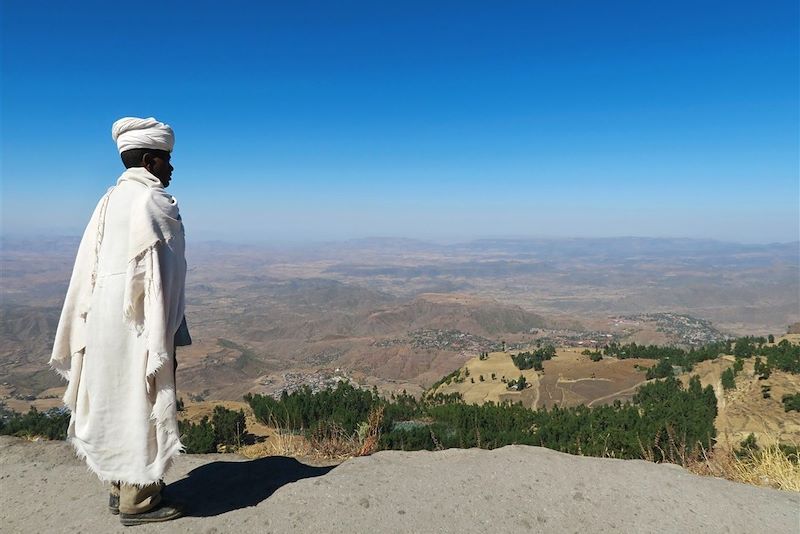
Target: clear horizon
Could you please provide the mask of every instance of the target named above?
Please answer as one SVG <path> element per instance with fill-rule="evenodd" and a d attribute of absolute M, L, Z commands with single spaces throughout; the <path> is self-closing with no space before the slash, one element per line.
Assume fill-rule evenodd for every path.
<path fill-rule="evenodd" d="M 174 2 L 159 8 L 151 22 L 129 17 L 129 9 L 102 2 L 5 2 L 2 7 L 2 235 L 80 235 L 98 199 L 123 170 L 110 135 L 111 122 L 125 115 L 153 116 L 175 127 L 174 180 L 169 190 L 178 198 L 190 241 L 295 242 L 336 241 L 384 234 L 435 241 L 461 241 L 498 236 L 695 238 L 741 243 L 792 243 L 800 240 L 800 89 L 797 2 L 779 1 L 767 8 L 752 2 L 655 3 L 623 2 L 544 5 L 405 2 L 401 5 L 294 3 L 290 7 L 232 1 L 223 8 L 212 2 Z"/>

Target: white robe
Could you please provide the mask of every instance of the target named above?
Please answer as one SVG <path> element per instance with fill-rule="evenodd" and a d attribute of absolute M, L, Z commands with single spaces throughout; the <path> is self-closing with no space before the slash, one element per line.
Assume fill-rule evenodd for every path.
<path fill-rule="evenodd" d="M 72 413 L 67 438 L 99 479 L 141 485 L 149 484 L 160 480 L 182 447 L 177 426 L 174 375 L 174 336 L 183 318 L 186 265 L 184 233 L 175 199 L 165 191 L 159 180 L 142 167 L 125 170 L 117 183 L 100 200 L 82 238 L 55 338 L 50 366 L 69 382 L 63 401 Z"/>

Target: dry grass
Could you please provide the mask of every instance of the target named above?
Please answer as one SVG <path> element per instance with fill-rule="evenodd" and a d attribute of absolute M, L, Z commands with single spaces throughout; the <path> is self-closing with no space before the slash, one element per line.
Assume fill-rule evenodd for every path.
<path fill-rule="evenodd" d="M 704 476 L 712 476 L 751 485 L 768 487 L 783 490 L 800 492 L 800 460 L 796 457 L 791 458 L 782 450 L 778 439 L 762 436 L 761 440 L 765 445 L 755 449 L 748 449 L 737 452 L 728 447 L 707 448 L 701 447 L 688 448 L 685 440 L 677 439 L 672 429 L 667 426 L 666 433 L 668 440 L 666 450 L 659 445 L 660 434 L 656 436 L 653 445 L 648 446 L 639 441 L 642 457 L 649 461 L 658 462 L 663 458 L 666 462 L 680 465 L 693 473 Z M 614 457 L 605 453 L 605 457 Z"/>
<path fill-rule="evenodd" d="M 272 430 L 264 441 L 240 448 L 237 452 L 242 455 L 248 458 L 260 458 L 270 456 L 305 457 L 310 456 L 312 452 L 310 445 L 301 433 L 292 432 L 289 428 L 281 425 L 274 417 L 270 422 L 269 426 Z"/>
<path fill-rule="evenodd" d="M 357 455 L 362 456 L 370 455 L 377 450 L 380 434 L 380 427 L 383 421 L 385 406 L 380 406 L 371 411 L 365 426 L 360 427 L 358 434 L 361 444 L 360 448 Z"/>
<path fill-rule="evenodd" d="M 640 452 L 643 459 L 657 463 L 663 461 L 687 467 L 697 460 L 693 460 L 703 451 L 702 447 L 698 444 L 692 447 L 687 446 L 686 436 L 677 436 L 672 426 L 667 424 L 664 434 L 667 436 L 667 442 L 663 448 L 661 445 L 662 430 L 659 430 L 656 434 L 652 444 L 645 444 L 639 439 Z"/>
<path fill-rule="evenodd" d="M 319 425 L 310 436 L 310 445 L 315 455 L 327 459 L 344 459 L 352 457 L 356 455 L 360 447 L 356 434 L 349 435 L 340 425 L 333 423 Z"/>
<path fill-rule="evenodd" d="M 544 374 L 539 373 L 532 369 L 521 371 L 514 365 L 509 352 L 492 352 L 482 361 L 479 356 L 471 359 L 461 367 L 460 380 L 438 386 L 433 393 L 460 393 L 467 404 L 505 401 L 520 402 L 527 407 L 536 408 L 558 406 L 609 404 L 618 398 L 625 399 L 631 398 L 636 387 L 645 380 L 644 373 L 636 369 L 637 365 L 651 366 L 655 361 L 635 358 L 620 360 L 613 358 L 607 358 L 599 362 L 593 362 L 577 348 L 558 348 L 556 357 L 544 363 Z M 515 379 L 522 374 L 532 387 L 520 392 L 509 390 L 501 378 Z"/>
<path fill-rule="evenodd" d="M 696 474 L 719 477 L 734 481 L 757 486 L 763 486 L 783 490 L 800 492 L 800 461 L 790 459 L 779 446 L 777 440 L 773 440 L 756 450 L 749 450 L 738 455 L 731 449 L 719 449 L 710 454 L 704 454 L 703 460 L 687 463 L 686 468 Z"/>
<path fill-rule="evenodd" d="M 376 451 L 380 436 L 380 427 L 383 421 L 384 409 L 382 406 L 373 410 L 355 433 L 349 435 L 339 424 L 331 423 L 319 425 L 306 440 L 304 431 L 292 431 L 288 426 L 282 425 L 275 419 L 271 419 L 269 426 L 272 431 L 265 441 L 240 448 L 238 453 L 248 458 L 259 458 L 269 456 L 281 456 L 315 458 L 330 460 L 342 460 L 353 457 L 369 455 Z"/>

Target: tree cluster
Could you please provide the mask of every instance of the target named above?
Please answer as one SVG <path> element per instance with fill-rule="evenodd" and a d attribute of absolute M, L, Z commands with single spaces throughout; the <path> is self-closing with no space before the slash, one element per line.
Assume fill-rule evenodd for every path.
<path fill-rule="evenodd" d="M 585 349 L 580 353 L 583 355 L 589 356 L 592 362 L 601 361 L 603 354 L 601 350 L 595 350 Z"/>
<path fill-rule="evenodd" d="M 511 389 L 517 391 L 522 391 L 527 387 L 527 383 L 526 379 L 524 375 L 520 375 L 518 379 L 515 380 L 513 379 L 507 382 L 507 389 Z"/>
<path fill-rule="evenodd" d="M 656 379 L 670 377 L 674 375 L 673 366 L 669 358 L 661 360 L 655 365 L 647 369 L 646 376 L 647 380 Z"/>
<path fill-rule="evenodd" d="M 728 368 L 722 372 L 721 377 L 721 381 L 723 389 L 726 390 L 735 389 L 735 376 L 734 372 L 732 368 Z"/>
<path fill-rule="evenodd" d="M 450 385 L 454 381 L 457 383 L 463 382 L 465 380 L 460 375 L 460 369 L 457 369 L 452 372 L 439 379 L 435 383 L 431 385 L 430 389 L 432 390 L 436 389 L 439 385 Z M 469 373 L 467 372 L 466 376 L 469 376 Z"/>
<path fill-rule="evenodd" d="M 779 370 L 795 374 L 800 374 L 800 345 L 791 344 L 788 340 L 784 339 L 775 345 L 768 345 L 760 347 L 760 355 L 766 358 L 767 364 L 770 368 Z"/>
<path fill-rule="evenodd" d="M 669 362 L 670 366 L 678 366 L 685 372 L 691 371 L 696 363 L 703 361 L 717 358 L 721 354 L 729 353 L 732 349 L 729 341 L 722 341 L 708 344 L 697 349 L 693 348 L 686 350 L 679 347 L 651 345 L 638 345 L 634 343 L 620 345 L 616 343 L 612 343 L 605 347 L 601 353 L 605 356 L 612 356 L 620 359 L 635 358 L 651 359 Z M 661 373 L 667 368 L 664 364 Z"/>
<path fill-rule="evenodd" d="M 690 372 L 697 363 L 716 358 L 723 354 L 733 354 L 738 359 L 733 372 L 734 376 L 742 369 L 741 359 L 756 357 L 757 374 L 768 379 L 771 369 L 779 369 L 791 373 L 800 374 L 800 346 L 791 344 L 788 340 L 782 340 L 779 344 L 770 343 L 767 338 L 750 336 L 730 340 L 711 343 L 699 348 L 686 350 L 679 347 L 650 345 L 624 344 L 611 343 L 603 349 L 602 354 L 622 359 L 631 358 L 655 359 L 659 362 L 647 371 L 647 379 L 663 378 L 673 375 L 673 368 L 677 367 L 684 372 Z"/>
<path fill-rule="evenodd" d="M 45 412 L 41 412 L 32 407 L 26 415 L 7 411 L 3 408 L 0 414 L 0 435 L 12 435 L 20 437 L 42 437 L 53 440 L 65 440 L 70 418 L 70 412 L 64 409 L 53 408 Z"/>
<path fill-rule="evenodd" d="M 187 421 L 179 421 L 179 428 L 182 442 L 185 447 L 185 452 L 198 454 L 217 452 L 219 447 L 223 446 L 227 449 L 240 446 L 246 433 L 245 415 L 243 411 L 236 411 L 215 405 L 211 420 L 206 415 L 198 424 Z"/>
<path fill-rule="evenodd" d="M 248 394 L 244 398 L 252 408 L 256 417 L 264 423 L 294 430 L 311 430 L 322 421 L 335 423 L 350 434 L 355 431 L 359 423 L 366 420 L 371 408 L 379 403 L 380 399 L 376 390 L 370 391 L 354 387 L 346 381 L 340 381 L 334 389 L 330 388 L 315 393 L 307 386 L 291 393 L 283 392 L 278 400 L 269 396 Z"/>
<path fill-rule="evenodd" d="M 546 346 L 530 351 L 522 352 L 511 356 L 514 364 L 518 369 L 523 370 L 533 369 L 539 371 L 543 370 L 543 361 L 552 359 L 556 354 L 556 348 L 552 345 L 546 345 Z"/>
<path fill-rule="evenodd" d="M 510 444 L 538 445 L 566 452 L 594 455 L 676 461 L 699 455 L 701 445 L 706 446 L 715 435 L 716 398 L 711 387 L 702 388 L 698 378 L 694 377 L 685 389 L 678 380 L 671 378 L 641 386 L 632 403 L 620 403 L 592 408 L 584 406 L 535 411 L 510 402 L 467 405 L 459 394 L 427 396 L 419 400 L 405 393 L 386 399 L 343 382 L 335 388 L 316 393 L 307 388 L 275 399 L 252 394 L 246 397 L 258 418 L 268 424 L 278 422 L 284 426 L 309 433 L 319 425 L 334 423 L 353 433 L 374 407 L 384 407 L 379 444 L 382 449 L 418 450 L 457 447 L 495 448 Z"/>
<path fill-rule="evenodd" d="M 782 397 L 782 401 L 784 408 L 786 412 L 792 411 L 796 411 L 800 412 L 800 392 L 795 394 L 787 394 Z"/>
<path fill-rule="evenodd" d="M 765 380 L 769 378 L 771 374 L 771 366 L 763 361 L 760 357 L 756 357 L 754 363 L 754 375 L 758 377 L 759 380 Z"/>

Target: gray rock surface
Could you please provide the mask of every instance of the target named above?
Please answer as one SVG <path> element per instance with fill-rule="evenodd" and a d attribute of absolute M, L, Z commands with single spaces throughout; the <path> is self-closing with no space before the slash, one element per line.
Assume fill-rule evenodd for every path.
<path fill-rule="evenodd" d="M 381 452 L 369 457 L 353 459 L 335 467 L 306 465 L 288 457 L 248 460 L 232 455 L 180 456 L 168 477 L 168 495 L 189 504 L 189 516 L 169 523 L 124 528 L 106 509 L 107 490 L 73 454 L 68 445 L 58 442 L 31 442 L 0 436 L 0 531 L 5 533 L 114 532 L 260 533 L 317 532 L 463 533 L 480 532 L 607 532 L 800 533 L 800 494 L 753 487 L 691 474 L 678 467 L 650 463 L 573 456 L 535 447 L 511 446 L 495 450 L 449 450 L 438 452 Z"/>

